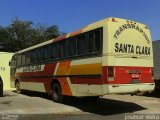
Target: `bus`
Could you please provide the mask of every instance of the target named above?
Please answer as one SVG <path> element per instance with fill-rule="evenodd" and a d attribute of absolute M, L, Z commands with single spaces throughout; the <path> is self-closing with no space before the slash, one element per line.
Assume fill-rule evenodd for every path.
<path fill-rule="evenodd" d="M 147 91 L 149 92 L 153 90 L 155 85 L 152 77 L 153 59 L 152 46 L 152 42 L 150 33 L 149 28 L 145 25 L 131 20 L 127 20 L 119 18 L 110 17 L 88 25 L 81 29 L 45 42 L 28 48 L 20 51 L 16 52 L 12 58 L 11 63 L 11 85 L 16 88 L 17 92 L 19 93 L 23 90 L 43 92 L 47 93 L 51 95 L 54 101 L 59 102 L 63 102 L 66 96 L 85 97 L 90 97 L 97 98 L 100 96 L 108 94 L 134 93 L 142 91 Z"/>
<path fill-rule="evenodd" d="M 0 80 L 2 84 L 3 82 L 3 90 L 16 90 L 13 88 L 11 88 L 10 83 L 10 68 L 9 64 L 8 64 L 12 57 L 14 53 L 6 52 L 0 52 Z M 1 44 L 0 47 L 1 49 Z"/>

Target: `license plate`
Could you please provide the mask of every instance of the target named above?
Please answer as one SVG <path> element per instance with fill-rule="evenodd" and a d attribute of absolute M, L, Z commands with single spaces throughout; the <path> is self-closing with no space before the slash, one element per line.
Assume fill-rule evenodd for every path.
<path fill-rule="evenodd" d="M 137 79 L 133 79 L 132 81 L 131 79 L 131 84 L 134 84 L 141 83 L 141 81 Z"/>

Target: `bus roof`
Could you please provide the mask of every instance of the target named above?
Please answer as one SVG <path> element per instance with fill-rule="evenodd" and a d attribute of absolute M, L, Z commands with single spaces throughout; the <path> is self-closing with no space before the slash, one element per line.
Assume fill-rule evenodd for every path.
<path fill-rule="evenodd" d="M 117 22 L 119 20 L 124 20 L 128 21 L 128 20 L 120 18 L 110 17 L 108 18 L 106 18 L 96 22 L 90 24 L 76 31 L 69 33 L 65 35 L 60 36 L 58 37 L 44 42 L 33 46 L 27 48 L 19 51 L 15 53 L 22 53 L 33 49 L 38 48 L 45 45 L 58 41 L 62 40 L 66 38 L 67 38 L 80 34 L 94 29 L 99 28 L 104 26 L 104 23 L 111 21 L 113 22 Z M 136 22 L 134 21 L 130 20 L 133 22 Z M 144 26 L 146 26 L 145 24 Z"/>
<path fill-rule="evenodd" d="M 46 41 L 42 43 L 29 47 L 25 49 L 21 50 L 15 53 L 22 53 L 33 49 L 38 48 L 45 45 L 49 44 L 53 42 L 53 40 L 49 40 L 47 41 Z"/>
<path fill-rule="evenodd" d="M 0 52 L 0 54 L 13 54 L 15 53 L 9 52 Z"/>

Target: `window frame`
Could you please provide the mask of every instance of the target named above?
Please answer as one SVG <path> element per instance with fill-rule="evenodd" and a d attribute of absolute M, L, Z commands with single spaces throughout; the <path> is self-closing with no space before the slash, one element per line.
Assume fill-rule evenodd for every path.
<path fill-rule="evenodd" d="M 97 29 L 96 29 L 92 31 L 88 34 L 87 41 L 87 55 L 101 54 L 102 54 L 102 50 L 103 46 L 102 47 L 103 43 L 102 45 L 103 39 L 103 29 L 101 28 Z M 100 46 L 99 51 L 94 51 L 94 48 L 92 48 L 92 52 L 90 52 L 88 51 L 89 45 L 88 46 L 89 42 L 88 44 L 89 40 L 89 34 L 93 34 L 94 36 L 94 41 L 96 37 L 95 36 L 95 32 L 97 31 L 101 32 L 100 33 L 99 37 L 100 35 L 99 39 L 100 41 L 99 46 L 99 48 Z M 96 43 L 95 40 L 94 42 Z M 93 44 L 92 46 L 94 46 Z"/>
<path fill-rule="evenodd" d="M 76 56 L 85 56 L 86 54 L 86 48 L 87 50 L 86 46 L 86 42 L 87 38 L 86 33 L 83 33 L 76 36 Z M 80 54 L 78 54 L 78 41 L 81 41 L 77 39 L 79 38 L 77 37 L 82 37 L 82 36 L 86 37 L 84 39 L 84 53 Z"/>
<path fill-rule="evenodd" d="M 46 62 L 49 63 L 53 61 L 64 61 L 69 59 L 71 60 L 82 59 L 90 57 L 94 57 L 98 55 L 102 55 L 103 43 L 103 27 L 102 27 L 89 31 L 70 37 L 66 38 L 62 40 L 58 41 L 42 46 L 36 48 L 19 54 L 17 54 L 17 66 L 18 66 L 23 65 L 38 64 L 42 64 Z M 88 52 L 88 48 L 89 34 L 95 34 L 96 31 L 98 31 L 100 32 L 99 39 L 99 48 L 100 46 L 99 51 L 95 52 Z M 78 54 L 78 38 L 82 36 L 84 36 L 85 41 L 84 44 L 85 47 L 83 48 L 85 49 L 83 54 Z M 19 65 L 18 64 L 18 55 L 25 55 L 25 62 L 26 63 L 22 64 L 22 57 L 21 58 L 21 64 Z M 75 51 L 73 55 L 72 56 L 70 50 L 69 52 L 70 46 L 70 42 L 73 42 L 74 46 L 73 48 L 74 50 L 72 51 Z M 63 56 L 58 56 L 59 52 L 58 48 L 59 46 L 63 47 Z M 48 59 L 44 59 L 44 51 L 45 47 L 47 47 L 48 55 Z M 53 48 L 57 49 L 56 50 L 56 58 L 51 58 L 51 54 L 55 52 L 52 52 Z M 31 54 L 33 51 L 34 55 L 34 62 L 31 62 Z M 29 58 L 29 59 L 27 58 L 28 56 Z M 65 45 L 60 45 L 63 44 Z M 29 60 L 30 60 L 30 61 L 26 61 Z M 95 40 L 95 37 L 94 38 Z"/>
<path fill-rule="evenodd" d="M 50 51 L 49 47 L 50 49 L 49 45 L 46 45 L 42 47 L 42 60 L 43 62 L 48 61 L 49 61 L 50 57 Z M 44 51 L 46 47 L 47 51 L 47 57 L 46 55 L 47 58 L 45 60 L 44 55 Z"/>
<path fill-rule="evenodd" d="M 58 47 L 57 42 L 55 42 L 51 44 L 50 45 L 49 49 L 50 53 L 49 59 L 54 61 L 58 59 L 58 52 L 57 54 L 58 48 L 57 50 Z M 55 48 L 55 58 L 51 58 L 51 57 L 52 51 L 54 55 L 54 52 L 53 52 Z"/>
<path fill-rule="evenodd" d="M 57 58 L 58 60 L 64 59 L 64 58 L 67 58 L 67 54 L 66 54 L 67 52 L 66 51 L 67 51 L 67 48 L 66 48 L 67 46 L 66 46 L 66 39 L 57 42 Z M 65 47 L 65 50 L 64 49 L 62 50 L 64 52 L 60 54 L 64 54 L 64 56 L 61 55 L 59 58 L 59 51 L 61 51 L 61 50 L 59 50 L 59 46 L 61 46 L 62 48 L 60 48 L 60 49 L 62 49 L 63 47 Z M 62 44 L 64 42 L 64 46 Z M 62 45 L 62 46 L 61 45 Z"/>
<path fill-rule="evenodd" d="M 40 47 L 36 49 L 36 63 L 39 63 L 43 61 L 43 51 L 42 47 Z M 40 58 L 39 60 L 37 59 Z M 40 56 L 39 57 L 39 55 L 40 55 Z"/>
<path fill-rule="evenodd" d="M 71 37 L 66 39 L 67 43 L 67 47 L 69 49 L 65 51 L 67 51 L 67 58 L 72 58 L 77 56 L 77 40 L 75 36 L 73 37 Z M 71 43 L 70 45 L 71 41 L 73 44 L 73 40 L 75 42 L 75 46 L 72 47 L 75 47 L 74 51 L 75 49 L 75 54 L 71 55 L 70 54 L 70 50 L 69 52 L 71 45 L 70 47 Z"/>
<path fill-rule="evenodd" d="M 18 54 L 17 57 L 17 66 L 21 66 L 22 64 L 22 54 Z"/>
<path fill-rule="evenodd" d="M 24 53 L 22 53 L 22 65 L 25 65 L 26 63 L 26 54 Z"/>

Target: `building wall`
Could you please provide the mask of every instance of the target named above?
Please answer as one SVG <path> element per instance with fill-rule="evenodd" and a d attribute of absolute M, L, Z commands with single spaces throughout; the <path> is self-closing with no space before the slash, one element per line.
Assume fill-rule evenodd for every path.
<path fill-rule="evenodd" d="M 153 41 L 153 52 L 154 66 L 153 73 L 155 81 L 156 80 L 160 80 L 160 40 L 156 40 L 158 41 Z"/>
<path fill-rule="evenodd" d="M 3 82 L 3 89 L 6 90 L 14 90 L 14 89 L 10 87 L 10 70 L 9 61 L 11 60 L 13 53 L 1 52 L 0 53 L 0 77 L 2 78 Z"/>

